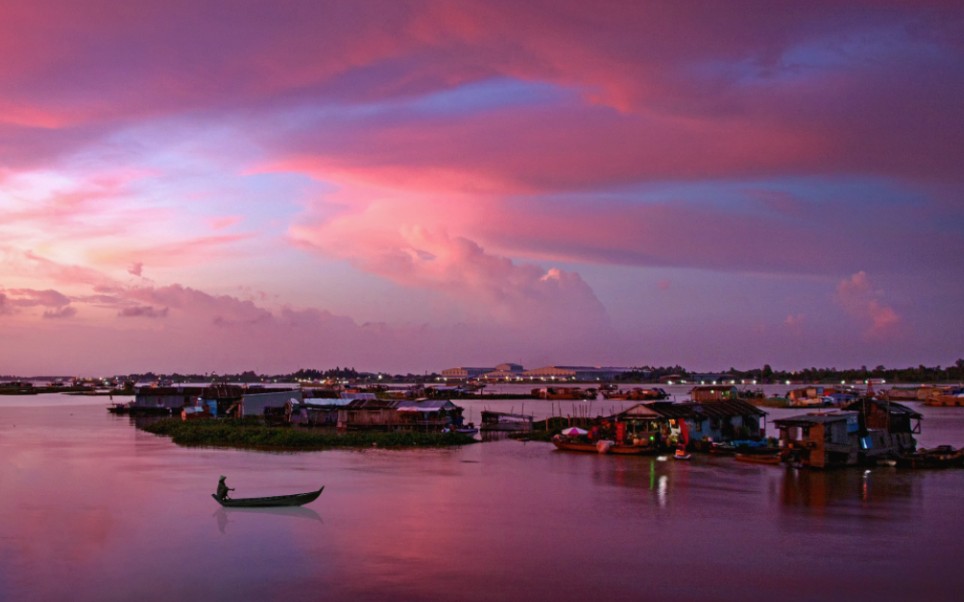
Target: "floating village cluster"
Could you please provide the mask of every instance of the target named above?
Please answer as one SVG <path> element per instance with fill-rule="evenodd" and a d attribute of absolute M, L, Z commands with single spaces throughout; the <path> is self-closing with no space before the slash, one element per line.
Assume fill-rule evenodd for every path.
<path fill-rule="evenodd" d="M 559 450 L 622 455 L 666 455 L 688 460 L 691 452 L 733 455 L 739 461 L 816 468 L 885 464 L 912 468 L 964 466 L 964 451 L 945 446 L 927 450 L 918 449 L 914 435 L 921 433 L 921 414 L 896 399 L 921 401 L 933 405 L 964 405 L 964 389 L 957 387 L 897 387 L 875 393 L 872 385 L 865 390 L 844 386 L 809 386 L 789 391 L 785 398 L 767 398 L 759 391 L 742 390 L 734 385 L 707 385 L 692 387 L 689 400 L 674 402 L 660 387 L 619 388 L 611 384 L 590 387 L 550 386 L 533 388 L 528 394 L 503 395 L 509 398 L 561 401 L 604 399 L 638 401 L 629 408 L 607 416 L 567 413 L 536 420 L 532 415 L 482 410 L 480 425 L 465 422 L 462 409 L 453 399 L 498 399 L 500 395 L 483 395 L 481 383 L 466 381 L 459 384 L 396 387 L 335 385 L 274 388 L 220 383 L 204 385 L 153 385 L 138 387 L 134 401 L 110 405 L 109 410 L 116 413 L 145 414 L 179 414 L 184 421 L 255 417 L 268 425 L 348 431 L 398 431 L 482 433 L 483 440 L 490 433 L 508 432 L 549 439 Z M 767 438 L 767 406 L 801 407 L 801 414 L 771 421 L 778 434 Z"/>

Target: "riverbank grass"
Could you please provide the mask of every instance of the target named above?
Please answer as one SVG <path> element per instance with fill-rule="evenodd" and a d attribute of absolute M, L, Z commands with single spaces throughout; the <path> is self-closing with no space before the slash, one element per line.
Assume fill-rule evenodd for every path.
<path fill-rule="evenodd" d="M 476 443 L 475 439 L 468 435 L 457 433 L 419 432 L 386 432 L 368 431 L 338 432 L 331 429 L 310 429 L 285 426 L 267 426 L 257 420 L 207 420 L 183 421 L 177 418 L 165 418 L 140 426 L 142 430 L 163 436 L 170 436 L 175 444 L 188 446 L 232 447 L 265 450 L 290 451 L 307 451 L 340 448 L 367 448 L 374 447 L 397 448 L 420 447 L 446 447 Z"/>

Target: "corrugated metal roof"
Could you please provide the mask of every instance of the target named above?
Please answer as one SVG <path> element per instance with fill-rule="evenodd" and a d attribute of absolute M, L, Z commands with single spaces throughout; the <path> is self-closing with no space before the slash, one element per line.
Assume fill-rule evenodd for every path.
<path fill-rule="evenodd" d="M 645 404 L 639 403 L 616 415 L 619 417 L 628 417 L 651 418 L 659 418 L 664 417 L 661 413 L 656 411 Z"/>
<path fill-rule="evenodd" d="M 785 426 L 804 426 L 812 424 L 825 424 L 845 420 L 858 415 L 857 412 L 838 412 L 800 415 L 782 419 L 774 420 L 773 424 L 778 427 Z"/>
<path fill-rule="evenodd" d="M 768 413 L 753 405 L 742 400 L 714 400 L 698 402 L 654 402 L 645 404 L 657 412 L 668 418 L 682 419 L 699 417 L 708 418 L 726 418 L 738 416 L 764 416 Z"/>
<path fill-rule="evenodd" d="M 922 418 L 922 415 L 909 407 L 896 402 L 891 402 L 875 399 L 869 399 L 865 400 L 856 400 L 845 405 L 843 409 L 861 412 L 863 403 L 869 403 L 885 409 L 892 415 L 905 415 L 917 419 Z"/>
<path fill-rule="evenodd" d="M 405 401 L 400 401 L 395 409 L 400 412 L 433 412 L 454 409 L 458 407 L 449 400 L 425 399 L 427 400 Z"/>
<path fill-rule="evenodd" d="M 352 399 L 347 405 L 348 409 L 363 410 L 378 410 L 395 408 L 399 402 L 398 400 L 368 399 Z"/>

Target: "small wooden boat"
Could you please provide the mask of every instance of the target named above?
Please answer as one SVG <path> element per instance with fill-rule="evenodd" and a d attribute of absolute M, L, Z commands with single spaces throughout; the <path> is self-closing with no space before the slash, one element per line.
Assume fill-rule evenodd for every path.
<path fill-rule="evenodd" d="M 764 454 L 758 453 L 752 454 L 736 453 L 734 457 L 737 461 L 752 463 L 775 465 L 780 464 L 781 460 L 781 456 L 778 454 Z"/>
<path fill-rule="evenodd" d="M 248 498 L 238 498 L 234 499 L 230 498 L 219 499 L 215 493 L 211 496 L 220 504 L 225 507 L 283 507 L 300 506 L 311 502 L 318 498 L 325 487 L 323 486 L 316 491 L 295 494 L 275 496 Z"/>

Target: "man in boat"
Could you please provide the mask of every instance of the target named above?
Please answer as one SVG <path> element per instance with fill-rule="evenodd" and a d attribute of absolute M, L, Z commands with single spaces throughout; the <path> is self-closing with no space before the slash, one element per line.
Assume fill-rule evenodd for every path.
<path fill-rule="evenodd" d="M 233 491 L 234 489 L 227 486 L 225 482 L 226 476 L 221 475 L 219 480 L 216 494 L 219 500 L 227 499 L 229 491 Z"/>

